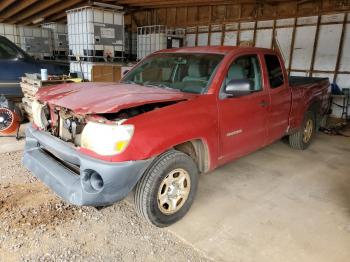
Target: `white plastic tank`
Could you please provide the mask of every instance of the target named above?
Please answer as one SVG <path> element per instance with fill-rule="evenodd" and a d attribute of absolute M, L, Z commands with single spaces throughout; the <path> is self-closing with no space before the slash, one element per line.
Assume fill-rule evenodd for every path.
<path fill-rule="evenodd" d="M 31 55 L 38 58 L 45 58 L 53 56 L 53 51 L 52 34 L 50 29 L 35 27 L 21 26 L 17 29 L 19 30 L 21 48 Z"/>
<path fill-rule="evenodd" d="M 74 9 L 67 11 L 68 32 L 69 38 L 69 44 L 70 56 L 73 57 L 78 56 L 94 60 L 94 58 L 120 58 L 124 57 L 124 13 L 110 9 L 104 9 L 96 7 L 88 6 Z"/>
<path fill-rule="evenodd" d="M 0 23 L 0 35 L 1 35 L 7 38 L 12 42 L 19 46 L 20 46 L 19 34 L 18 29 L 16 26 L 17 25 L 8 24 L 4 23 Z"/>

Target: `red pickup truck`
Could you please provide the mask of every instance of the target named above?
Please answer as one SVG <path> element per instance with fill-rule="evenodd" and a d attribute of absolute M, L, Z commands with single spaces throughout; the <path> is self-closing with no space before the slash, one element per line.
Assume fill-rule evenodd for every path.
<path fill-rule="evenodd" d="M 33 106 L 34 123 L 26 131 L 26 145 L 23 161 L 24 165 L 65 200 L 76 205 L 105 206 L 122 199 L 134 189 L 134 200 L 138 214 L 153 224 L 160 227 L 168 226 L 182 218 L 190 208 L 196 193 L 199 175 L 288 136 L 291 148 L 304 149 L 308 147 L 327 110 L 329 82 L 328 78 L 288 77 L 281 56 L 272 50 L 256 48 L 234 47 L 197 47 L 165 50 L 153 54 L 142 61 L 124 76 L 120 83 L 91 83 L 65 84 L 39 90 Z"/>

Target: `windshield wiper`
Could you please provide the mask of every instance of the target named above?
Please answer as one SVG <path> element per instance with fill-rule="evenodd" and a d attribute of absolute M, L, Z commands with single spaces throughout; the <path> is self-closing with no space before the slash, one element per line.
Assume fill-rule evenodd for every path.
<path fill-rule="evenodd" d="M 166 89 L 170 90 L 174 90 L 180 92 L 182 92 L 179 89 L 173 88 L 164 84 L 160 83 L 144 83 L 143 85 L 147 87 L 147 86 L 152 87 L 157 87 Z"/>
<path fill-rule="evenodd" d="M 131 84 L 137 84 L 137 83 L 131 80 L 125 80 L 127 81 L 123 81 L 120 83 Z"/>

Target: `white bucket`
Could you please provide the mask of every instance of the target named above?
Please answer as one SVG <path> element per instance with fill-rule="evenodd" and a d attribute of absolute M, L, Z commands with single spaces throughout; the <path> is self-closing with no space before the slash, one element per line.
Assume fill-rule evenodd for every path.
<path fill-rule="evenodd" d="M 47 69 L 41 69 L 41 80 L 43 81 L 47 81 L 48 79 L 48 74 Z"/>

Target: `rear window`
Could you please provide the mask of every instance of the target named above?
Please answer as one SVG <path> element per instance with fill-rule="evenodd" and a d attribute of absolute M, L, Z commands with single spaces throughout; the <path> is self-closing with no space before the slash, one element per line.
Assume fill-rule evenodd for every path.
<path fill-rule="evenodd" d="M 284 82 L 284 80 L 282 68 L 279 60 L 277 56 L 275 55 L 265 55 L 265 59 L 268 73 L 270 85 L 271 88 L 276 88 L 282 86 Z"/>

